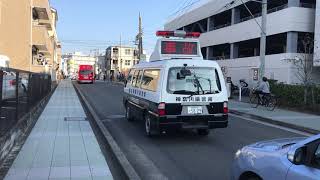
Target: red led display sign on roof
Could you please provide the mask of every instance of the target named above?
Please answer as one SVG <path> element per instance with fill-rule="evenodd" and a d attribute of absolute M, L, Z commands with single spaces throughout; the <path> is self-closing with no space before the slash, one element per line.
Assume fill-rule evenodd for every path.
<path fill-rule="evenodd" d="M 198 43 L 196 42 L 190 42 L 172 41 L 162 41 L 161 44 L 161 54 L 167 54 L 184 55 L 198 55 Z"/>

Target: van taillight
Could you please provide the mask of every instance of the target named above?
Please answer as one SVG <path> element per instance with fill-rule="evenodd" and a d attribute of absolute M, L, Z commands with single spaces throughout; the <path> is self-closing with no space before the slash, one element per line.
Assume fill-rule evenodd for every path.
<path fill-rule="evenodd" d="M 223 112 L 224 114 L 228 114 L 229 110 L 228 109 L 228 102 L 224 102 L 223 107 Z"/>
<path fill-rule="evenodd" d="M 161 116 L 165 116 L 166 115 L 165 106 L 165 102 L 164 104 L 163 102 L 159 104 L 158 107 L 158 115 Z"/>

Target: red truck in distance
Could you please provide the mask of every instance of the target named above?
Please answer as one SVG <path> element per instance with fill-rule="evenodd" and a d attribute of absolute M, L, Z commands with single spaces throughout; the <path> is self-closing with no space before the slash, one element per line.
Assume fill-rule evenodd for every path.
<path fill-rule="evenodd" d="M 89 83 L 93 84 L 94 82 L 94 67 L 91 65 L 79 65 L 78 77 L 77 78 L 78 83 Z"/>

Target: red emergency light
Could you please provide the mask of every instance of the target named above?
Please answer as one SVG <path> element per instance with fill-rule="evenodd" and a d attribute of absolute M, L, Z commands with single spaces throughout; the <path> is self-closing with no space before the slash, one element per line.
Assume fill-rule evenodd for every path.
<path fill-rule="evenodd" d="M 199 38 L 201 34 L 202 33 L 197 32 L 193 32 L 177 31 L 157 31 L 156 34 L 156 36 L 165 37 L 173 37 L 190 38 Z"/>

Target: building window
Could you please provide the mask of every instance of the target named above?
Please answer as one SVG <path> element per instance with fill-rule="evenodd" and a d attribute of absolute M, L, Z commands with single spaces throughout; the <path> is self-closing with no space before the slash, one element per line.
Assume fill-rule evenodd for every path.
<path fill-rule="evenodd" d="M 125 55 L 130 55 L 131 54 L 131 50 L 129 49 L 125 49 Z"/>
<path fill-rule="evenodd" d="M 118 48 L 113 48 L 113 54 L 118 54 L 118 50 L 119 52 Z"/>
<path fill-rule="evenodd" d="M 280 33 L 282 34 L 278 34 L 270 36 L 267 37 L 266 48 L 266 55 L 279 54 L 284 53 L 286 52 L 287 34 L 288 33 Z"/>
<path fill-rule="evenodd" d="M 202 49 L 201 47 L 201 52 L 203 56 L 204 59 L 207 59 L 207 47 L 203 47 Z"/>
<path fill-rule="evenodd" d="M 298 35 L 298 43 L 297 52 L 299 53 L 312 54 L 314 50 L 314 33 L 299 32 Z"/>
<path fill-rule="evenodd" d="M 207 32 L 207 18 L 205 19 L 203 19 L 194 23 L 190 24 L 186 26 L 185 27 L 185 31 L 188 32 L 198 32 L 203 33 Z"/>
<path fill-rule="evenodd" d="M 131 64 L 130 60 L 125 60 L 125 64 L 126 66 L 130 66 Z"/>
<path fill-rule="evenodd" d="M 230 44 L 219 44 L 221 45 L 217 45 L 209 47 L 209 59 L 212 60 L 221 60 L 230 59 Z"/>

